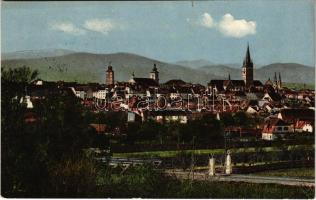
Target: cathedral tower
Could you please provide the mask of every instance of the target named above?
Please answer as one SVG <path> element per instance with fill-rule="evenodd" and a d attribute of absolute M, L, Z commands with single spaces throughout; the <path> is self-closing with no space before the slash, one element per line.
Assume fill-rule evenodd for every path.
<path fill-rule="evenodd" d="M 110 63 L 107 70 L 106 71 L 106 85 L 114 85 L 114 72 L 112 68 L 111 63 Z"/>
<path fill-rule="evenodd" d="M 277 73 L 275 71 L 274 78 L 273 85 L 276 90 L 278 87 Z"/>
<path fill-rule="evenodd" d="M 243 62 L 242 71 L 242 79 L 244 80 L 246 87 L 248 87 L 252 85 L 253 81 L 253 63 L 250 54 L 249 45 L 248 43 L 246 55 Z"/>
<path fill-rule="evenodd" d="M 159 73 L 157 69 L 156 64 L 154 64 L 154 66 L 151 72 L 150 73 L 150 78 L 154 80 L 159 84 Z"/>
<path fill-rule="evenodd" d="M 279 71 L 279 77 L 278 84 L 278 88 L 281 89 L 282 87 L 281 73 Z"/>

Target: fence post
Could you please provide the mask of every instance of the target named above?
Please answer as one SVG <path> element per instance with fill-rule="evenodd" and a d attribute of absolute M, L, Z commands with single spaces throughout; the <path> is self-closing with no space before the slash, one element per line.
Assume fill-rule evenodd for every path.
<path fill-rule="evenodd" d="M 228 173 L 228 175 L 232 173 L 232 169 L 231 160 L 230 152 L 228 150 L 226 157 L 226 163 L 225 161 L 226 168 L 225 171 L 227 175 Z"/>
<path fill-rule="evenodd" d="M 209 158 L 209 176 L 214 176 L 215 174 L 215 158 L 213 157 L 211 158 Z"/>

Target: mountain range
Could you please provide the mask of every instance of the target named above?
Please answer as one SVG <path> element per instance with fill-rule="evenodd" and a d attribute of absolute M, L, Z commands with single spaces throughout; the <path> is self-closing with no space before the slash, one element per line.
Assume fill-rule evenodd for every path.
<path fill-rule="evenodd" d="M 232 79 L 241 79 L 241 67 L 236 64 L 215 64 L 206 60 L 182 61 L 174 63 L 164 62 L 134 54 L 128 53 L 98 54 L 56 49 L 58 50 L 23 51 L 12 53 L 2 54 L 2 58 L 1 63 L 4 68 L 14 68 L 24 66 L 39 70 L 41 79 L 55 81 L 59 80 L 83 82 L 95 82 L 104 83 L 105 79 L 105 71 L 110 63 L 115 71 L 115 80 L 120 81 L 127 81 L 131 78 L 131 74 L 134 72 L 136 77 L 148 77 L 149 73 L 152 69 L 155 63 L 158 69 L 161 82 L 165 82 L 171 79 L 181 79 L 187 82 L 198 83 L 205 85 L 212 79 L 227 79 L 229 73 Z M 264 82 L 269 78 L 273 79 L 275 72 L 281 72 L 282 81 L 296 83 L 314 83 L 315 77 L 315 68 L 295 63 L 274 63 L 259 68 L 255 68 L 254 73 L 255 78 Z"/>

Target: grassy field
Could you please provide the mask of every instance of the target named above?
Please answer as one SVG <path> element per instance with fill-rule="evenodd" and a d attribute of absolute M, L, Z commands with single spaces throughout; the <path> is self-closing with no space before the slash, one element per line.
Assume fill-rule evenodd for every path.
<path fill-rule="evenodd" d="M 118 157 L 142 157 L 146 158 L 155 157 L 162 157 L 160 158 L 167 157 L 174 157 L 181 151 L 149 151 L 145 152 L 141 152 L 121 153 L 113 153 L 113 156 Z M 182 150 L 186 153 L 194 153 L 195 155 L 199 155 L 218 154 L 222 154 L 226 151 L 223 149 L 201 149 L 197 150 Z M 255 148 L 251 147 L 252 148 L 238 148 L 230 149 L 230 152 L 234 153 L 245 152 L 255 152 Z M 278 149 L 275 147 L 265 147 L 261 149 L 266 152 L 270 152 Z M 305 145 L 293 145 L 296 147 L 303 146 L 307 146 Z M 313 148 L 315 148 L 314 147 L 310 145 L 306 145 Z M 293 146 L 288 146 L 291 147 Z"/>
<path fill-rule="evenodd" d="M 104 182 L 100 185 L 103 191 L 100 197 L 123 198 L 266 198 L 281 199 L 285 198 L 289 199 L 292 198 L 298 199 L 314 198 L 314 188 L 271 184 L 260 184 L 237 182 L 221 182 L 213 181 L 215 182 L 203 181 L 179 180 L 171 176 L 167 176 L 141 167 L 137 169 L 128 170 L 123 174 L 112 174 L 102 179 Z"/>
<path fill-rule="evenodd" d="M 305 178 L 315 178 L 315 169 L 313 168 L 294 168 L 292 169 L 288 169 L 276 170 L 266 171 L 262 172 L 254 173 L 255 175 L 270 176 L 290 177 Z"/>

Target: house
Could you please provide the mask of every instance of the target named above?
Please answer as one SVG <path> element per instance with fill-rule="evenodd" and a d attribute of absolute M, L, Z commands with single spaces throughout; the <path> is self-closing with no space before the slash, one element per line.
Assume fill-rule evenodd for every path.
<path fill-rule="evenodd" d="M 137 113 L 133 112 L 128 112 L 127 115 L 127 122 L 141 122 L 142 120 L 141 116 Z"/>
<path fill-rule="evenodd" d="M 260 110 L 261 109 L 257 106 L 248 106 L 247 110 L 246 111 L 247 113 L 252 114 L 258 114 Z"/>
<path fill-rule="evenodd" d="M 89 98 L 87 99 L 93 98 L 93 94 L 97 91 L 98 91 L 97 86 L 87 85 L 86 85 L 80 84 L 82 85 L 77 85 L 73 87 L 70 87 L 71 90 L 75 95 L 76 96 L 81 99 L 84 99 Z"/>
<path fill-rule="evenodd" d="M 186 124 L 188 120 L 188 114 L 189 116 L 191 112 L 182 110 L 159 110 L 157 111 L 149 111 L 148 116 L 148 118 L 151 118 L 157 121 L 162 123 L 177 122 L 181 123 Z"/>
<path fill-rule="evenodd" d="M 21 98 L 20 103 L 23 103 L 27 105 L 25 106 L 29 109 L 30 109 L 34 108 L 33 104 L 31 100 L 30 96 L 25 96 Z"/>
<path fill-rule="evenodd" d="M 278 115 L 278 118 L 284 120 L 285 122 L 295 124 L 297 120 L 298 121 L 300 120 L 314 122 L 315 118 L 315 112 L 313 109 L 303 108 L 292 108 L 288 109 L 282 109 Z"/>
<path fill-rule="evenodd" d="M 37 79 L 33 81 L 32 80 L 32 84 L 37 85 L 43 85 L 44 81 L 41 79 Z"/>
<path fill-rule="evenodd" d="M 97 99 L 100 99 L 105 100 L 106 98 L 107 90 L 108 89 L 103 86 L 99 86 L 98 85 L 97 90 L 93 91 L 93 92 L 92 96 Z"/>
<path fill-rule="evenodd" d="M 290 133 L 294 131 L 293 130 L 291 126 L 281 119 L 277 118 L 270 118 L 269 120 L 265 122 L 262 132 L 262 139 L 265 140 L 274 140 L 279 138 L 283 138 L 285 135 Z"/>
<path fill-rule="evenodd" d="M 94 129 L 95 129 L 98 134 L 105 134 L 108 128 L 106 124 L 99 124 L 93 123 L 89 125 Z"/>
<path fill-rule="evenodd" d="M 245 87 L 245 82 L 242 80 L 232 80 L 228 79 L 230 80 L 211 80 L 208 84 L 208 85 L 210 92 L 214 90 L 217 92 L 226 91 L 244 91 Z"/>
<path fill-rule="evenodd" d="M 266 92 L 263 97 L 262 100 L 265 100 L 269 102 L 279 102 L 283 99 L 282 98 L 278 93 L 272 92 Z"/>
<path fill-rule="evenodd" d="M 298 132 L 307 132 L 312 133 L 314 129 L 313 128 L 313 122 L 301 120 L 300 120 L 296 122 L 295 127 L 295 131 Z"/>

